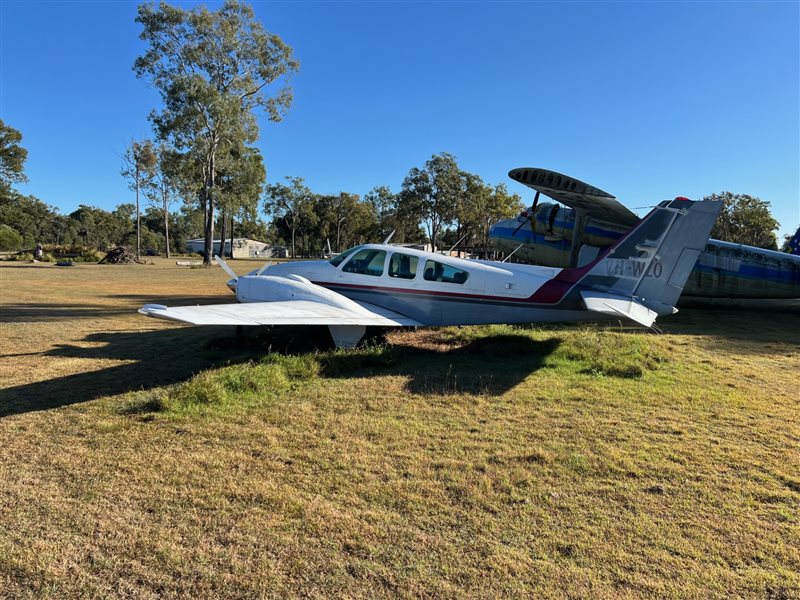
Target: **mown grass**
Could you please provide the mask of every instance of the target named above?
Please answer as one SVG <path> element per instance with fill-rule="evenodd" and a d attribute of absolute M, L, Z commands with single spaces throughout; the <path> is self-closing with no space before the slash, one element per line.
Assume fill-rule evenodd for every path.
<path fill-rule="evenodd" d="M 16 407 L 0 420 L 0 596 L 17 597 L 658 597 L 721 597 L 792 598 L 800 595 L 800 424 L 797 391 L 799 325 L 796 312 L 686 311 L 664 324 L 666 335 L 597 327 L 489 327 L 398 332 L 369 347 L 349 352 L 313 349 L 318 340 L 308 333 L 278 332 L 242 339 L 225 330 L 203 334 L 116 311 L 190 285 L 192 297 L 213 294 L 221 282 L 204 271 L 177 270 L 158 265 L 127 270 L 75 267 L 91 283 L 83 290 L 45 278 L 36 268 L 13 275 L 51 290 L 47 300 L 2 296 L 18 320 L 4 319 L 2 332 L 15 341 L 0 367 L 0 402 Z M 54 316 L 65 300 L 86 310 Z"/>

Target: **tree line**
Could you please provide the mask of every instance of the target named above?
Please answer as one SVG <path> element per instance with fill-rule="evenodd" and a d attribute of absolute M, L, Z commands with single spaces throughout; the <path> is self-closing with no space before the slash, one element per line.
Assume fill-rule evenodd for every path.
<path fill-rule="evenodd" d="M 394 231 L 393 242 L 432 243 L 489 249 L 488 228 L 493 222 L 517 214 L 522 207 L 520 196 L 509 193 L 504 185 L 487 185 L 478 176 L 460 169 L 454 156 L 444 153 L 435 155 L 421 167 L 411 169 L 397 194 L 387 186 L 376 186 L 362 197 L 354 193 L 322 194 L 313 192 L 300 177 L 287 177 L 284 183 L 263 184 L 263 161 L 255 152 L 248 160 L 251 177 L 221 178 L 217 196 L 225 209 L 217 214 L 217 230 L 230 236 L 250 238 L 289 248 L 291 256 L 308 257 L 366 242 L 383 240 Z M 122 174 L 127 177 L 137 203 L 122 203 L 110 211 L 88 205 L 80 205 L 77 210 L 65 215 L 33 196 L 22 195 L 13 189 L 11 181 L 24 181 L 24 151 L 19 133 L 0 122 L 0 132 L 14 131 L 14 154 L 23 157 L 13 169 L 14 177 L 4 175 L 0 213 L 0 250 L 32 249 L 36 244 L 81 245 L 102 250 L 122 245 L 150 253 L 188 252 L 187 241 L 201 237 L 206 229 L 205 217 L 188 181 L 184 181 L 173 151 L 150 141 L 133 142 L 125 152 Z"/>

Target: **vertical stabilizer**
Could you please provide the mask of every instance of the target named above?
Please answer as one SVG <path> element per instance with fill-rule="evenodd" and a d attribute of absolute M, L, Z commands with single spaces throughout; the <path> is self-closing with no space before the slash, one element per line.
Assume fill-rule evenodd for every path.
<path fill-rule="evenodd" d="M 595 263 L 580 282 L 581 287 L 612 296 L 633 298 L 639 303 L 660 314 L 670 314 L 700 253 L 704 248 L 722 203 L 717 201 L 692 201 L 681 198 L 660 204 L 634 228 L 614 245 L 606 255 Z"/>

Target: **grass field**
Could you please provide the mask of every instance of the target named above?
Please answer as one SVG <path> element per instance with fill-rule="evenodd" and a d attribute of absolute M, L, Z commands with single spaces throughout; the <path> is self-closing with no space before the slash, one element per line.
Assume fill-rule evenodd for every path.
<path fill-rule="evenodd" d="M 795 303 L 758 311 L 689 309 L 661 321 L 663 336 L 615 327 L 473 328 L 393 332 L 380 344 L 349 352 L 330 350 L 325 332 L 292 329 L 237 338 L 232 328 L 187 328 L 143 317 L 134 310 L 144 303 L 186 304 L 232 301 L 220 270 L 182 269 L 158 259 L 153 266 L 100 266 L 0 265 L 0 598 L 162 597 L 507 597 L 800 598 L 800 307 Z M 239 273 L 252 266 L 235 260 Z"/>

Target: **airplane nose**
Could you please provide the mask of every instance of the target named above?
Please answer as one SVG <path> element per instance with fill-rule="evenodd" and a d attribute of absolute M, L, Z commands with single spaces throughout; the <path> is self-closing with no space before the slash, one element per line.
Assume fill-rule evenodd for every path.
<path fill-rule="evenodd" d="M 227 287 L 233 292 L 236 293 L 237 278 L 236 280 L 232 278 L 226 282 Z"/>

